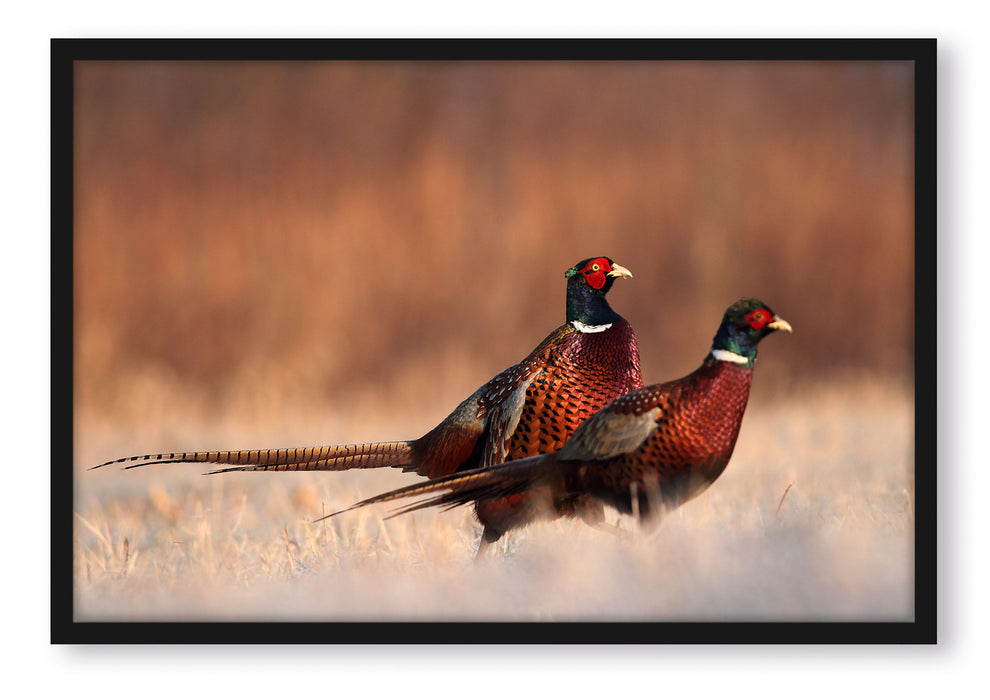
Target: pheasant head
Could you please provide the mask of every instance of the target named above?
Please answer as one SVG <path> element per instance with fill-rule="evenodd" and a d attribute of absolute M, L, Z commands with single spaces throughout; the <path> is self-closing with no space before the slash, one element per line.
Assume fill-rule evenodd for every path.
<path fill-rule="evenodd" d="M 715 360 L 726 361 L 745 367 L 751 367 L 755 362 L 758 344 L 764 337 L 777 330 L 792 332 L 790 324 L 772 311 L 767 304 L 755 298 L 743 298 L 727 309 L 720 326 L 714 338 L 710 354 Z"/>
<path fill-rule="evenodd" d="M 564 273 L 567 283 L 566 306 L 566 321 L 582 332 L 595 332 L 606 329 L 619 318 L 606 301 L 606 295 L 618 277 L 632 277 L 632 272 L 607 257 L 596 257 L 582 260 Z"/>

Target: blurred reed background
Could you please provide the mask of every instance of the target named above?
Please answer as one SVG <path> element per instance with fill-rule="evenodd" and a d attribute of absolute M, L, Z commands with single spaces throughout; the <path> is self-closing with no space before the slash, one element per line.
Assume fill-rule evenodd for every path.
<path fill-rule="evenodd" d="M 634 271 L 634 279 L 617 283 L 610 300 L 638 331 L 647 382 L 671 379 L 692 370 L 704 356 L 724 308 L 740 296 L 759 296 L 793 324 L 794 336 L 764 344 L 754 398 L 808 397 L 807 386 L 874 381 L 910 388 L 913 371 L 913 73 L 910 63 L 846 62 L 81 62 L 75 72 L 74 350 L 77 432 L 96 421 L 118 426 L 222 416 L 243 426 L 304 409 L 314 425 L 355 410 L 371 420 L 364 434 L 316 431 L 313 443 L 416 437 L 494 373 L 519 360 L 564 319 L 564 270 L 583 257 L 605 254 Z M 132 446 L 139 450 L 274 446 L 193 440 Z M 93 463 L 122 455 L 101 448 L 83 457 Z"/>

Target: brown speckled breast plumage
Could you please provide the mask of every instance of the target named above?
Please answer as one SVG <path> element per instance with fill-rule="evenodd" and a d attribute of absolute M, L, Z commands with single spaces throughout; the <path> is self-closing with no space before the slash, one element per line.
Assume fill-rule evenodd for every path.
<path fill-rule="evenodd" d="M 533 359 L 539 367 L 528 384 L 518 424 L 509 438 L 506 457 L 484 466 L 559 450 L 578 426 L 607 403 L 626 392 L 643 386 L 638 347 L 631 324 L 620 318 L 610 329 L 597 333 L 581 333 L 569 325 L 561 326 L 535 351 Z M 579 516 L 590 522 L 599 522 L 603 517 L 601 506 L 582 496 L 562 502 L 553 511 L 537 507 L 538 494 L 521 493 L 496 499 L 483 500 L 476 503 L 476 514 L 493 541 L 502 532 L 542 517 Z"/>
<path fill-rule="evenodd" d="M 649 387 L 621 398 L 612 407 L 615 411 L 635 413 L 635 406 L 657 408 L 656 426 L 639 448 L 616 457 L 606 464 L 598 463 L 587 466 L 581 473 L 584 488 L 624 513 L 632 512 L 633 483 L 640 502 L 636 505 L 640 513 L 647 517 L 660 496 L 666 508 L 675 508 L 703 491 L 720 475 L 731 458 L 747 403 L 754 370 L 724 362 L 708 361 L 692 375 L 668 384 Z"/>
<path fill-rule="evenodd" d="M 558 333 L 558 343 L 550 349 L 528 387 L 519 423 L 509 442 L 508 459 L 515 459 L 558 450 L 581 423 L 607 403 L 633 389 L 643 386 L 639 363 L 639 355 L 632 327 L 624 319 L 605 332 L 583 334 L 566 325 Z"/>

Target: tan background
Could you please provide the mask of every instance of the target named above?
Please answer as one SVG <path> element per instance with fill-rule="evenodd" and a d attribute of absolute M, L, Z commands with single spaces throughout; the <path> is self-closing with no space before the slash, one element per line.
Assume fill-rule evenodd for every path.
<path fill-rule="evenodd" d="M 159 376 L 174 390 L 189 391 L 208 411 L 225 410 L 255 378 L 264 378 L 277 401 L 341 402 L 412 374 L 452 395 L 465 394 L 500 369 L 518 360 L 563 319 L 563 271 L 582 257 L 606 253 L 635 273 L 612 294 L 613 305 L 637 328 L 648 382 L 680 376 L 700 361 L 724 308 L 741 295 L 760 296 L 792 323 L 797 332 L 786 343 L 774 341 L 772 367 L 758 379 L 765 392 L 793 390 L 793 382 L 864 372 L 906 382 L 913 373 L 913 169 L 912 74 L 910 64 L 868 63 L 136 63 L 81 63 L 76 72 L 75 337 L 77 407 L 111 414 L 132 409 L 135 375 Z M 444 368 L 461 367 L 465 384 L 447 387 Z M 388 405 L 399 412 L 430 408 L 426 395 L 420 405 Z"/>

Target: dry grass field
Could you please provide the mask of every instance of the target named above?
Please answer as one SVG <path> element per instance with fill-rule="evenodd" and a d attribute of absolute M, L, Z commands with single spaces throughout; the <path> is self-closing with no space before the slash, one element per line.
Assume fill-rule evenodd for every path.
<path fill-rule="evenodd" d="M 535 525 L 509 537 L 493 557 L 476 564 L 472 558 L 479 531 L 470 509 L 429 511 L 387 519 L 388 507 L 368 508 L 315 524 L 311 520 L 363 497 L 417 479 L 388 469 L 357 473 L 203 475 L 200 465 L 154 466 L 136 470 L 82 471 L 107 455 L 128 454 L 149 445 L 173 444 L 144 430 L 123 440 L 115 428 L 87 431 L 77 452 L 75 534 L 75 616 L 81 620 L 911 620 L 913 613 L 913 407 L 909 394 L 895 387 L 863 384 L 818 389 L 769 403 L 757 397 L 746 418 L 737 451 L 725 474 L 704 494 L 668 517 L 654 532 L 638 532 L 628 517 L 619 522 L 629 535 L 601 532 L 571 520 Z M 256 445 L 258 434 L 228 426 L 186 425 L 181 430 L 186 444 L 239 446 Z M 307 432 L 304 418 L 293 427 L 300 437 Z"/>
<path fill-rule="evenodd" d="M 73 469 L 75 614 L 79 620 L 139 619 L 904 620 L 913 612 L 914 227 L 913 78 L 910 64 L 875 62 L 218 63 L 78 62 L 75 74 L 73 360 L 74 464 L 54 464 L 54 477 Z M 570 521 L 536 525 L 511 537 L 489 562 L 471 561 L 478 532 L 469 509 L 385 519 L 388 508 L 369 509 L 312 525 L 321 514 L 414 479 L 396 472 L 203 476 L 195 465 L 86 472 L 105 460 L 146 452 L 295 446 L 419 437 L 481 383 L 522 357 L 564 319 L 564 269 L 590 255 L 609 255 L 636 275 L 615 285 L 609 300 L 636 328 L 647 383 L 681 377 L 700 363 L 725 308 L 741 296 L 760 296 L 793 325 L 794 333 L 762 345 L 753 393 L 734 459 L 716 485 L 650 532 L 615 536 Z"/>

